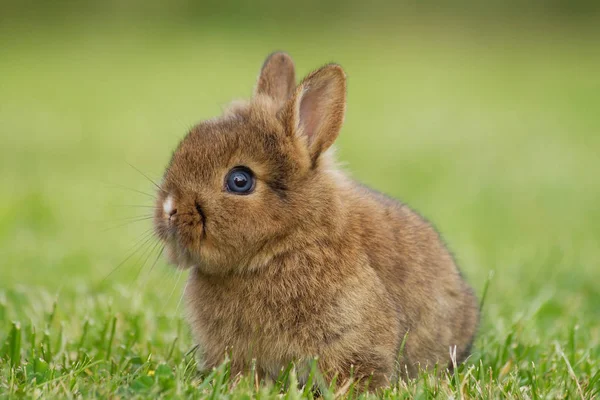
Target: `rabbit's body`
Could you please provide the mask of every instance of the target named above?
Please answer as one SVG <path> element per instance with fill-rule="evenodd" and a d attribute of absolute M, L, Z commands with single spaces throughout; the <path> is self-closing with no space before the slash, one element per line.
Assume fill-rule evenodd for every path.
<path fill-rule="evenodd" d="M 445 368 L 450 362 L 450 347 L 457 346 L 458 363 L 467 356 L 475 329 L 477 316 L 474 298 L 436 232 L 430 225 L 406 206 L 347 180 L 341 181 L 337 172 L 328 184 L 339 186 L 339 197 L 330 203 L 340 206 L 321 209 L 321 226 L 343 221 L 333 232 L 308 224 L 289 245 L 256 271 L 224 277 L 204 274 L 197 269 L 190 275 L 186 293 L 192 322 L 207 368 L 222 363 L 226 347 L 230 352 L 233 367 L 238 370 L 246 368 L 254 357 L 261 373 L 274 376 L 293 359 L 303 365 L 318 354 L 320 371 L 347 376 L 353 364 L 358 375 L 374 373 L 374 382 L 384 383 L 395 371 L 397 366 L 413 375 L 419 362 L 424 368 L 440 361 Z M 313 229 L 322 230 L 317 236 Z M 401 352 L 405 358 L 397 360 Z"/>
<path fill-rule="evenodd" d="M 288 56 L 278 53 L 269 58 L 262 70 L 255 98 L 249 103 L 236 105 L 220 119 L 203 123 L 194 128 L 175 152 L 161 187 L 155 219 L 157 233 L 167 244 L 172 262 L 191 269 L 185 294 L 193 332 L 199 344 L 204 368 L 218 366 L 229 353 L 233 371 L 245 371 L 255 358 L 259 374 L 273 377 L 293 360 L 304 375 L 311 359 L 318 355 L 319 369 L 328 377 L 348 378 L 353 367 L 356 378 L 372 377 L 374 386 L 384 385 L 399 372 L 414 375 L 418 366 L 449 365 L 451 348 L 455 348 L 458 363 L 467 356 L 476 329 L 478 317 L 476 300 L 434 227 L 406 206 L 354 182 L 336 168 L 329 149 L 341 126 L 345 104 L 345 77 L 340 67 L 329 65 L 310 75 L 295 89 L 293 66 Z"/>

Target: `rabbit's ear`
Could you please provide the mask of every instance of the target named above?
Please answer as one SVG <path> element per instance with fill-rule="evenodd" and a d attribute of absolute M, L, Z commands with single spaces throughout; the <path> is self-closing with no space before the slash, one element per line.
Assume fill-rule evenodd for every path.
<path fill-rule="evenodd" d="M 295 70 L 293 61 L 289 55 L 283 52 L 275 52 L 267 57 L 262 67 L 255 90 L 255 95 L 264 94 L 269 96 L 277 102 L 281 106 L 292 94 L 296 85 L 295 78 Z"/>
<path fill-rule="evenodd" d="M 343 123 L 346 105 L 346 76 L 341 66 L 334 64 L 329 64 L 309 74 L 296 89 L 286 106 L 284 121 L 287 130 L 297 136 L 305 138 L 313 164 L 315 163 L 321 153 L 327 150 L 334 142 L 338 135 Z"/>

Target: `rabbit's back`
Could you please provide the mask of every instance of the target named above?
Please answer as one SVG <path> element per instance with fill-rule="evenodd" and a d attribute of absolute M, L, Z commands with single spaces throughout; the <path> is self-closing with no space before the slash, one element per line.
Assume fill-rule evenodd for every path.
<path fill-rule="evenodd" d="M 355 182 L 348 197 L 356 203 L 355 210 L 360 210 L 354 219 L 356 231 L 360 233 L 362 247 L 369 260 L 369 264 L 376 272 L 397 308 L 397 316 L 401 326 L 402 333 L 407 335 L 404 352 L 405 360 L 410 364 L 417 362 L 421 364 L 448 361 L 451 347 L 456 346 L 457 362 L 461 362 L 468 355 L 478 323 L 478 313 L 477 300 L 470 287 L 464 280 L 452 255 L 431 223 L 404 204 Z"/>

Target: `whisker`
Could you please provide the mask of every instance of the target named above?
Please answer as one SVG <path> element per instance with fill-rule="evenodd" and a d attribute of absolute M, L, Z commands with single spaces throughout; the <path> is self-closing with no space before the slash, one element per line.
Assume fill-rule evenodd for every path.
<path fill-rule="evenodd" d="M 158 239 L 157 240 L 154 244 L 154 245 L 150 244 L 150 249 L 144 261 L 140 266 L 132 283 L 132 284 L 137 281 L 148 260 L 154 251 L 161 243 Z M 143 253 L 141 257 L 140 258 L 140 262 L 144 255 Z"/>
<path fill-rule="evenodd" d="M 126 250 L 126 252 L 128 252 L 132 250 L 136 247 L 144 240 L 148 238 L 153 234 L 154 228 L 149 228 L 140 234 L 140 236 L 136 239 L 135 243 Z"/>
<path fill-rule="evenodd" d="M 134 250 L 122 261 L 112 270 L 104 277 L 100 283 L 104 283 L 107 279 L 123 265 L 132 257 L 153 238 L 153 233 L 151 229 L 142 235 L 144 237 L 134 244 L 133 248 Z"/>
<path fill-rule="evenodd" d="M 185 270 L 181 269 L 179 274 L 178 275 L 175 283 L 168 297 L 163 306 L 163 309 L 161 310 L 161 314 L 164 314 L 165 308 L 166 308 L 174 293 L 174 292 L 178 286 L 179 282 L 184 271 Z"/>
<path fill-rule="evenodd" d="M 135 276 L 129 285 L 129 289 L 131 289 L 134 283 L 137 281 L 144 266 L 159 242 L 155 236 L 151 236 L 142 246 L 141 251 L 138 257 L 133 261 L 131 266 L 134 267 L 139 266 L 135 275 Z"/>
<path fill-rule="evenodd" d="M 129 217 L 122 218 L 120 219 L 114 220 L 114 222 L 119 222 L 131 220 L 145 219 L 149 218 L 153 218 L 153 215 L 149 214 L 145 215 L 141 215 Z"/>
<path fill-rule="evenodd" d="M 164 251 L 165 247 L 165 245 L 162 246 L 162 247 L 150 268 L 149 274 L 152 272 L 155 266 L 162 255 Z"/>
<path fill-rule="evenodd" d="M 122 224 L 104 229 L 101 231 L 104 232 L 116 229 L 124 226 L 129 225 L 133 223 L 149 220 L 153 219 L 155 217 L 149 216 L 151 217 L 146 217 L 135 220 L 128 221 Z"/>
<path fill-rule="evenodd" d="M 151 266 L 145 279 L 142 284 L 142 288 L 145 289 L 147 284 L 150 279 L 150 276 L 155 266 L 162 255 L 164 251 L 165 247 L 164 243 L 158 253 Z"/>
<path fill-rule="evenodd" d="M 149 234 L 152 234 L 154 230 L 154 227 L 152 227 L 145 230 L 145 231 L 141 233 L 136 242 L 128 250 L 132 249 L 135 245 L 136 244 L 140 242 L 142 238 L 142 236 L 145 236 L 147 238 Z"/>
<path fill-rule="evenodd" d="M 175 311 L 175 314 L 177 314 L 182 301 L 185 293 L 187 289 L 188 283 L 189 285 L 189 280 L 187 280 L 179 300 Z"/>
<path fill-rule="evenodd" d="M 117 184 L 110 184 L 105 182 L 99 181 L 102 183 L 108 186 L 112 186 L 112 187 L 130 191 L 147 196 L 153 199 L 157 198 L 156 197 L 155 195 L 152 195 L 148 193 L 132 188 L 123 185 Z"/>
<path fill-rule="evenodd" d="M 111 207 L 116 208 L 144 208 L 159 209 L 161 208 L 154 205 L 133 205 L 127 204 L 125 205 L 115 205 Z"/>
<path fill-rule="evenodd" d="M 126 163 L 132 168 L 138 172 L 154 185 L 158 190 L 164 192 L 162 193 L 166 193 L 167 192 L 163 189 L 155 182 L 140 170 L 128 162 Z"/>

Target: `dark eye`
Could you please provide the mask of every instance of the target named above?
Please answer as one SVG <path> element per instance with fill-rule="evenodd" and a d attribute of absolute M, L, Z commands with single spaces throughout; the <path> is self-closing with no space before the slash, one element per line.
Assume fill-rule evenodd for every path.
<path fill-rule="evenodd" d="M 226 178 L 226 186 L 228 191 L 237 194 L 248 194 L 252 192 L 254 188 L 255 184 L 255 179 L 253 174 L 251 170 L 245 167 L 234 167 L 228 174 Z"/>

